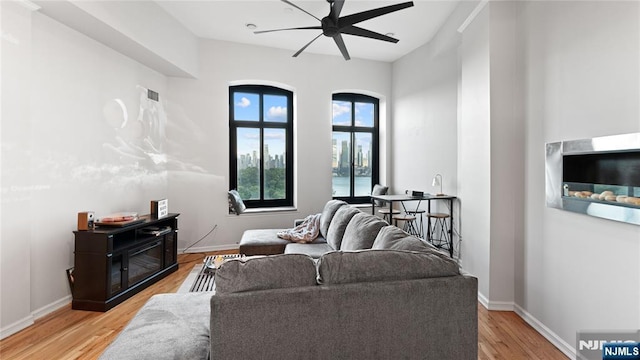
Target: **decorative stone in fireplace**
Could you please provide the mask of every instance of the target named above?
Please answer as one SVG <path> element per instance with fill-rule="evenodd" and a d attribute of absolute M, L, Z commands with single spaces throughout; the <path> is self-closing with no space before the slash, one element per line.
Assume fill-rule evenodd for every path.
<path fill-rule="evenodd" d="M 546 143 L 546 202 L 547 206 L 603 218 L 640 225 L 640 133 L 627 134 L 550 143 Z"/>

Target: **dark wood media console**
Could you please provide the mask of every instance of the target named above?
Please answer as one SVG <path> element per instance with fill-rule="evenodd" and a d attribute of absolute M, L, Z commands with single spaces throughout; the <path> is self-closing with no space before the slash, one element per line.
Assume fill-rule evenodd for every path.
<path fill-rule="evenodd" d="M 179 214 L 171 214 L 160 219 L 154 219 L 147 215 L 139 217 L 142 221 L 121 227 L 99 227 L 93 230 L 83 231 L 74 231 L 75 241 L 72 300 L 72 309 L 96 311 L 107 311 L 152 284 L 178 269 L 177 256 L 177 218 Z"/>

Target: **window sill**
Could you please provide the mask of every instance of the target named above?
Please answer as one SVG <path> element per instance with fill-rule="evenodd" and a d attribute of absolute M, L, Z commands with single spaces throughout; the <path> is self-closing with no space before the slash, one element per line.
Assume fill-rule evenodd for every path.
<path fill-rule="evenodd" d="M 257 214 L 280 213 L 283 212 L 293 212 L 297 211 L 297 207 L 278 207 L 274 208 L 253 208 L 247 209 L 240 215 Z M 237 216 L 237 215 L 233 213 L 229 213 L 230 216 Z"/>

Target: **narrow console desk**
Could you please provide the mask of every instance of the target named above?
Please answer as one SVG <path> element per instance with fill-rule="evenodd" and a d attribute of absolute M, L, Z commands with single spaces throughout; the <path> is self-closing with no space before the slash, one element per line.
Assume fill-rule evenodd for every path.
<path fill-rule="evenodd" d="M 453 256 L 453 221 L 454 217 L 453 208 L 453 202 L 458 197 L 454 196 L 444 195 L 440 196 L 428 194 L 424 194 L 423 196 L 414 196 L 406 194 L 399 194 L 395 195 L 371 195 L 372 209 L 372 214 L 375 215 L 376 201 L 381 201 L 389 204 L 389 210 L 393 210 L 393 202 L 400 202 L 403 209 L 406 211 L 405 202 L 414 201 L 427 201 L 427 213 L 431 213 L 431 201 L 437 200 L 438 201 L 448 201 L 449 213 L 449 229 L 448 227 L 449 253 L 452 258 Z M 431 228 L 431 221 L 428 217 L 427 227 Z"/>

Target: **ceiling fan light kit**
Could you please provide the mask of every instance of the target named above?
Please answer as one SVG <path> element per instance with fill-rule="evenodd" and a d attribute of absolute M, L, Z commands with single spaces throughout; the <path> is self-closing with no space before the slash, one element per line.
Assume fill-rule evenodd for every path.
<path fill-rule="evenodd" d="M 302 8 L 287 0 L 280 0 L 283 2 L 309 15 L 319 21 L 322 25 L 318 26 L 299 27 L 259 31 L 253 32 L 257 34 L 280 31 L 295 30 L 322 30 L 322 32 L 305 45 L 292 56 L 296 57 L 301 53 L 312 43 L 322 35 L 333 38 L 345 60 L 349 60 L 350 56 L 341 34 L 351 35 L 395 43 L 399 40 L 390 36 L 379 33 L 355 26 L 357 23 L 410 7 L 414 5 L 412 1 L 402 3 L 378 8 L 357 13 L 340 17 L 345 0 L 326 0 L 330 5 L 330 13 L 325 17 L 320 19 Z"/>

